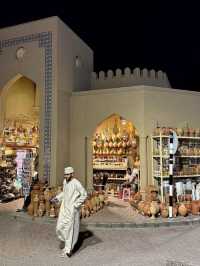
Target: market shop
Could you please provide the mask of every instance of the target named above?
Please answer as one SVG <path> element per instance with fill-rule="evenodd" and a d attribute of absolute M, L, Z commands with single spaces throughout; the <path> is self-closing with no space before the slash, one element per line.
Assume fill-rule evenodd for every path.
<path fill-rule="evenodd" d="M 144 199 L 149 192 L 148 187 L 154 184 L 154 189 L 158 198 L 165 203 L 168 199 L 169 186 L 168 177 L 168 159 L 167 148 L 169 128 L 173 129 L 178 133 L 179 145 L 174 176 L 174 185 L 177 194 L 177 200 L 182 201 L 186 199 L 198 200 L 198 187 L 200 181 L 199 138 L 200 120 L 198 114 L 200 110 L 200 92 L 195 92 L 172 89 L 167 76 L 164 72 L 137 68 L 103 72 L 93 74 L 93 51 L 57 17 L 53 17 L 0 30 L 0 66 L 0 118 L 1 168 L 5 177 L 8 173 L 8 184 L 3 183 L 8 187 L 11 177 L 23 174 L 21 160 L 25 160 L 24 173 L 33 176 L 34 172 L 38 172 L 39 178 L 42 182 L 48 182 L 49 186 L 54 187 L 62 184 L 64 166 L 73 165 L 77 178 L 81 181 L 88 191 L 101 191 L 105 186 L 111 195 L 117 196 L 124 182 L 127 168 L 137 168 L 139 173 L 138 178 L 138 185 L 141 198 Z"/>
<path fill-rule="evenodd" d="M 25 77 L 21 77 L 4 90 L 1 96 L 1 111 L 2 113 L 1 118 L 0 145 L 0 199 L 2 202 L 18 198 L 21 196 L 22 191 L 16 188 L 21 187 L 21 183 L 26 179 L 31 181 L 32 178 L 37 178 L 39 166 L 39 98 L 38 89 L 35 83 Z"/>

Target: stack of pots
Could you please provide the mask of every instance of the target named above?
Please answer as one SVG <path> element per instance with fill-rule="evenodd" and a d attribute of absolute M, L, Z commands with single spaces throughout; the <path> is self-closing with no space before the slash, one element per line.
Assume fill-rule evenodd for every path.
<path fill-rule="evenodd" d="M 41 217 L 45 215 L 51 217 L 57 217 L 59 212 L 59 205 L 50 203 L 50 200 L 62 191 L 62 187 L 46 187 L 43 182 L 39 182 L 33 186 L 33 190 L 31 192 L 31 202 L 29 206 L 28 207 L 28 214 L 35 217 Z"/>
<path fill-rule="evenodd" d="M 83 205 L 81 206 L 80 217 L 83 218 L 88 217 L 93 214 L 95 213 L 103 208 L 106 202 L 106 199 L 103 191 L 98 192 L 94 191 L 93 193 L 89 194 Z"/>

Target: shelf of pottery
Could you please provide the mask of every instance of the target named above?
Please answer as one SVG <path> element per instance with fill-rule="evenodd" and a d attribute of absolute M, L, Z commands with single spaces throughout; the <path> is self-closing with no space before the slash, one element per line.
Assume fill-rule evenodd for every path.
<path fill-rule="evenodd" d="M 189 193 L 194 200 L 200 198 L 197 189 L 200 182 L 200 129 L 187 128 L 171 128 L 177 133 L 178 139 L 178 148 L 176 153 L 174 157 L 175 158 L 173 172 L 175 191 L 176 195 L 181 197 Z M 166 201 L 169 191 L 169 150 L 168 146 L 169 142 L 169 136 L 170 128 L 164 127 L 161 128 L 157 127 L 154 131 L 152 138 L 152 152 L 153 150 L 152 159 L 152 183 L 159 187 L 160 196 L 162 201 Z"/>
<path fill-rule="evenodd" d="M 110 183 L 122 182 L 126 179 L 124 179 L 128 165 L 128 157 L 133 157 L 133 154 L 136 154 L 137 142 L 136 138 L 132 137 L 125 133 L 123 137 L 118 134 L 114 134 L 109 137 L 104 137 L 100 134 L 96 134 L 93 141 L 93 179 L 94 187 L 102 186 L 102 182 L 106 174 L 106 181 Z"/>
<path fill-rule="evenodd" d="M 20 147 L 38 147 L 39 145 L 39 130 L 38 125 L 26 124 L 18 124 L 14 122 L 16 121 L 13 121 L 6 124 L 0 137 L 0 143 L 4 143 L 6 146 L 15 148 Z"/>

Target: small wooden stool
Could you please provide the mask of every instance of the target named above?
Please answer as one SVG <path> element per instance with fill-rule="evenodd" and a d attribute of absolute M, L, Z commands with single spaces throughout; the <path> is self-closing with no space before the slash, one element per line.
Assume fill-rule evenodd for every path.
<path fill-rule="evenodd" d="M 122 197 L 123 200 L 129 200 L 131 195 L 131 191 L 130 188 L 123 188 L 123 192 Z"/>

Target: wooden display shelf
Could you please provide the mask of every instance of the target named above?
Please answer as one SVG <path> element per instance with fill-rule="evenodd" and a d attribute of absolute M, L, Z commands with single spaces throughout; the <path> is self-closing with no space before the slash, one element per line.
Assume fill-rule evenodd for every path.
<path fill-rule="evenodd" d="M 18 145 L 14 143 L 5 143 L 5 146 L 10 148 L 17 149 L 30 149 L 35 148 L 38 146 L 28 145 Z"/>
<path fill-rule="evenodd" d="M 131 155 L 133 154 L 94 154 L 93 152 L 93 156 L 101 157 L 105 157 L 110 156 L 108 157 L 112 156 L 116 156 L 119 157 Z"/>
<path fill-rule="evenodd" d="M 200 174 L 194 175 L 190 174 L 192 175 L 174 175 L 173 178 L 183 178 L 196 177 L 200 177 Z M 161 176 L 155 175 L 154 174 L 154 178 L 161 178 Z M 169 178 L 169 176 L 162 176 L 162 178 Z"/>
<path fill-rule="evenodd" d="M 174 155 L 175 157 L 180 158 L 200 158 L 200 155 Z M 169 155 L 161 155 L 163 156 L 157 155 L 153 155 L 154 158 L 160 158 L 161 157 L 167 159 L 169 158 Z"/>
<path fill-rule="evenodd" d="M 196 137 L 184 136 L 177 136 L 178 139 L 193 139 L 200 140 L 200 137 Z M 168 135 L 154 135 L 156 136 L 153 136 L 151 137 L 156 139 L 157 138 L 170 138 L 170 136 Z"/>
<path fill-rule="evenodd" d="M 99 167 L 93 167 L 93 170 L 105 170 L 114 171 L 118 170 L 122 171 L 126 171 L 128 169 L 126 167 L 122 168 L 115 168 L 117 167 L 113 168 Z"/>

